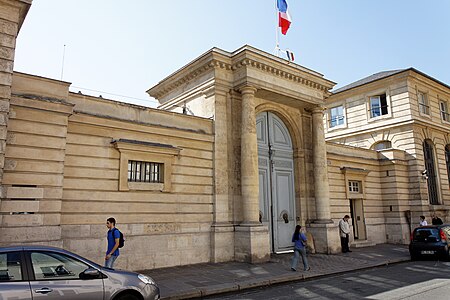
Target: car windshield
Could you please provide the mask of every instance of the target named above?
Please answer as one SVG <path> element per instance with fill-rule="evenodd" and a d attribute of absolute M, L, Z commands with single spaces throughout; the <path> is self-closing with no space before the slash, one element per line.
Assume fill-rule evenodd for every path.
<path fill-rule="evenodd" d="M 417 228 L 414 232 L 414 236 L 413 236 L 415 241 L 423 241 L 434 242 L 438 241 L 440 237 L 439 234 L 439 229 L 437 228 Z"/>

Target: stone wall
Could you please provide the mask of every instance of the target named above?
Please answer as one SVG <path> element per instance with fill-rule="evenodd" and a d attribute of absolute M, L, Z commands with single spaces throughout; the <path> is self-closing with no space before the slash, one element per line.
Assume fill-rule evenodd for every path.
<path fill-rule="evenodd" d="M 125 235 L 126 243 L 117 262 L 117 267 L 129 269 L 155 268 L 210 261 L 210 236 L 213 206 L 213 129 L 211 120 L 177 114 L 68 92 L 68 83 L 17 73 L 14 79 L 6 159 L 4 185 L 7 189 L 8 198 L 2 202 L 3 217 L 2 230 L 2 244 L 20 243 L 49 244 L 63 247 L 101 263 L 106 249 L 106 219 L 112 216 L 116 218 L 118 227 Z M 164 162 L 164 184 L 127 183 L 127 164 L 122 165 L 123 157 L 141 161 Z M 121 181 L 121 175 L 125 175 L 125 182 Z"/>

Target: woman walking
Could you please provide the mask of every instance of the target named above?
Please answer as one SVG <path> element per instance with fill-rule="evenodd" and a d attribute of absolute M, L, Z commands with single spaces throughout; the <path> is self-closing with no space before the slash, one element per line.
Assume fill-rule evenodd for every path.
<path fill-rule="evenodd" d="M 305 234 L 304 234 L 301 226 L 297 225 L 295 229 L 295 231 L 292 238 L 292 242 L 295 243 L 294 250 L 294 256 L 292 259 L 291 269 L 292 271 L 296 271 L 297 265 L 298 264 L 299 256 L 301 256 L 303 261 L 304 271 L 309 271 L 310 269 L 307 258 L 306 253 L 306 246 L 307 238 Z"/>

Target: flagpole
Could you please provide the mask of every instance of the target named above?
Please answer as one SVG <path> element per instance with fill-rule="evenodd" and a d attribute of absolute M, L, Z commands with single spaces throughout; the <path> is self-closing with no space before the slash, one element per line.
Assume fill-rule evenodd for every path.
<path fill-rule="evenodd" d="M 277 4 L 277 0 L 275 0 L 275 4 L 276 18 L 276 23 L 275 21 L 276 27 L 276 45 L 274 51 L 276 56 L 280 57 L 279 37 L 279 14 Z"/>

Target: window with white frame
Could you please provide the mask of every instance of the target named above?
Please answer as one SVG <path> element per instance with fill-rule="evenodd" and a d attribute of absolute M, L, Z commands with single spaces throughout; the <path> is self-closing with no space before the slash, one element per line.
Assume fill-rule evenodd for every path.
<path fill-rule="evenodd" d="M 360 193 L 362 192 L 361 187 L 361 182 L 359 181 L 348 181 L 349 188 L 349 192 L 356 193 Z"/>
<path fill-rule="evenodd" d="M 345 118 L 344 115 L 344 110 L 342 105 L 340 106 L 334 107 L 330 109 L 330 115 L 329 126 L 330 128 L 345 124 L 344 123 Z"/>
<path fill-rule="evenodd" d="M 418 92 L 419 112 L 420 111 L 421 114 L 430 115 L 430 111 L 427 94 L 426 94 L 422 92 Z"/>
<path fill-rule="evenodd" d="M 382 95 L 371 96 L 369 102 L 370 117 L 373 118 L 388 114 L 388 107 L 386 94 L 380 94 Z"/>
<path fill-rule="evenodd" d="M 450 116 L 448 112 L 448 107 L 447 102 L 443 101 L 440 101 L 440 108 L 441 118 L 443 121 L 450 122 Z"/>

